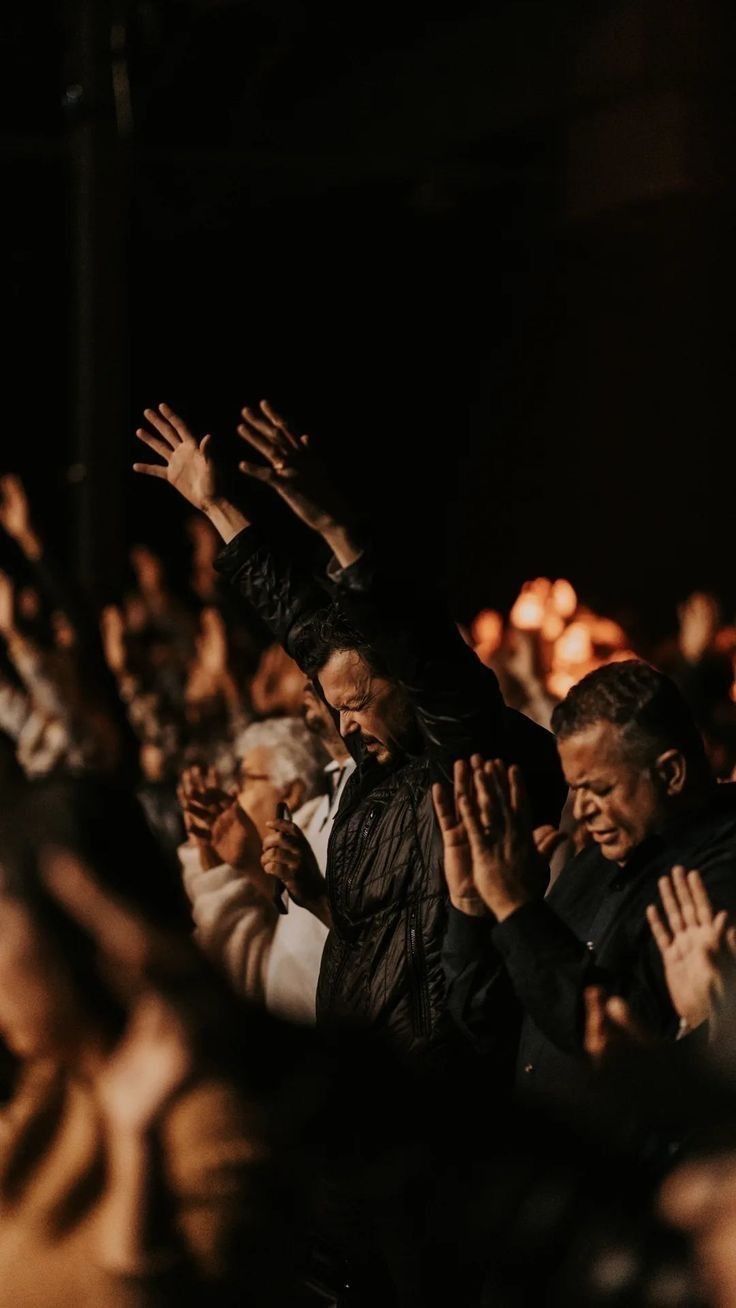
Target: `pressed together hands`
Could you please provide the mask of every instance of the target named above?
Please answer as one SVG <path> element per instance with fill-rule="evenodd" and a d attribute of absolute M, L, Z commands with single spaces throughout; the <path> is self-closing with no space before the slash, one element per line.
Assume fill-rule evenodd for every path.
<path fill-rule="evenodd" d="M 469 916 L 491 916 L 499 923 L 529 902 L 543 898 L 549 876 L 549 859 L 565 836 L 550 826 L 533 829 L 520 768 L 477 756 L 454 764 L 453 785 L 436 783 L 433 788 L 434 805 L 444 844 L 445 871 L 451 902 L 456 909 Z M 662 907 L 652 903 L 647 909 L 647 919 L 660 954 L 671 1000 L 685 1033 L 718 1018 L 728 982 L 736 975 L 736 929 L 725 910 L 715 914 L 699 872 L 677 867 L 658 881 Z M 597 1058 L 623 1039 L 646 1043 L 647 1037 L 621 996 L 609 996 L 601 987 L 593 986 L 586 991 L 586 1050 Z"/>
<path fill-rule="evenodd" d="M 452 784 L 434 784 L 433 801 L 444 844 L 445 873 L 452 905 L 467 916 L 491 916 L 500 922 L 526 904 L 543 897 L 549 878 L 549 859 L 565 837 L 551 826 L 533 829 L 520 768 L 477 756 L 455 762 Z M 725 912 L 714 915 L 700 874 L 676 868 L 659 882 L 662 909 L 651 904 L 646 915 L 661 956 L 672 1002 L 685 1031 L 714 1019 L 736 949 L 736 933 Z M 235 797 L 220 791 L 214 779 L 191 769 L 179 792 L 188 830 L 209 859 L 281 879 L 295 899 L 330 924 L 323 880 L 306 839 L 294 823 L 274 818 L 263 841 Z M 361 553 L 351 529 L 351 513 L 305 434 L 298 436 L 265 399 L 256 410 L 245 406 L 236 431 L 263 460 L 243 459 L 238 466 L 244 475 L 271 487 L 308 528 L 321 535 L 343 568 Z M 209 433 L 199 440 L 170 405 L 144 410 L 149 428 L 138 428 L 136 436 L 164 461 L 159 464 L 134 463 L 134 471 L 168 481 L 192 506 L 205 513 L 226 543 L 250 524 L 245 514 L 224 495 Z M 606 995 L 599 986 L 586 991 L 587 1047 L 596 1056 L 611 1044 L 611 1035 L 642 1036 L 623 999 Z"/>
<path fill-rule="evenodd" d="M 275 817 L 266 824 L 266 834 L 262 835 L 234 792 L 223 790 L 213 768 L 204 769 L 196 765 L 185 769 L 177 792 L 187 834 L 198 845 L 203 866 L 211 867 L 226 863 L 251 881 L 268 899 L 273 896 L 277 881 L 285 886 L 294 902 L 310 911 L 326 924 L 330 925 L 325 883 L 311 847 L 300 828 L 290 819 Z"/>

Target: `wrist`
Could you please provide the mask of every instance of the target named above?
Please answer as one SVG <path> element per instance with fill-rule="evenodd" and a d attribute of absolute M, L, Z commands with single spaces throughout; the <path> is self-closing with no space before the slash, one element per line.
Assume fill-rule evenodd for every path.
<path fill-rule="evenodd" d="M 363 552 L 362 548 L 358 544 L 353 531 L 350 527 L 332 520 L 327 520 L 319 528 L 319 533 L 330 548 L 341 568 L 347 568 L 357 561 Z"/>
<path fill-rule="evenodd" d="M 529 902 L 529 897 L 520 893 L 516 895 L 505 895 L 486 899 L 485 902 L 499 924 Z"/>
<path fill-rule="evenodd" d="M 450 896 L 450 901 L 453 907 L 459 912 L 466 916 L 479 917 L 486 917 L 490 916 L 490 911 L 484 902 L 478 896 Z"/>
<path fill-rule="evenodd" d="M 250 522 L 241 511 L 229 501 L 222 497 L 214 497 L 201 505 L 202 511 L 209 520 L 226 545 L 244 529 L 250 526 Z"/>

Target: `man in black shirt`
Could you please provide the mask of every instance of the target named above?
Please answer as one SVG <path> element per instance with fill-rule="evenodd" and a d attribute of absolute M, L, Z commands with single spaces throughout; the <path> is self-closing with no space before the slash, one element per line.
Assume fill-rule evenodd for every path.
<path fill-rule="evenodd" d="M 443 955 L 450 1010 L 472 1040 L 481 1046 L 493 1042 L 497 1011 L 509 979 L 524 1013 L 517 1072 L 522 1087 L 566 1103 L 578 1104 L 586 1097 L 589 1072 L 583 1049 L 585 987 L 595 984 L 626 999 L 633 1013 L 654 1036 L 666 1039 L 678 1036 L 678 1024 L 664 978 L 660 954 L 647 924 L 646 907 L 656 898 L 658 879 L 677 865 L 699 869 L 715 908 L 736 908 L 736 786 L 715 784 L 701 739 L 686 704 L 671 680 L 642 662 L 630 661 L 601 668 L 584 679 L 555 710 L 553 723 L 564 773 L 573 795 L 575 819 L 584 826 L 592 843 L 569 862 L 545 899 L 540 891 L 540 867 L 516 769 L 474 759 L 475 786 L 461 786 L 457 803 L 470 837 L 475 903 L 466 885 L 463 898 L 454 895 Z"/>

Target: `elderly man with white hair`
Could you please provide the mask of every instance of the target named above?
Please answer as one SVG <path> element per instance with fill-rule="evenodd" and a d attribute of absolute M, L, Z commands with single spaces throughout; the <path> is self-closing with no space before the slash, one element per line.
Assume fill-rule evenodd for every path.
<path fill-rule="evenodd" d="M 314 1023 L 316 988 L 328 925 L 284 893 L 261 869 L 262 844 L 281 803 L 286 805 L 304 838 L 304 854 L 324 876 L 329 835 L 346 780 L 355 767 L 323 704 L 305 687 L 304 718 L 271 718 L 247 727 L 238 741 L 239 789 L 236 801 L 217 791 L 210 780 L 189 777 L 182 796 L 190 841 L 179 850 L 185 888 L 190 899 L 198 943 L 213 961 L 224 968 L 238 992 L 265 1005 L 273 1013 L 293 1021 Z M 325 756 L 332 756 L 325 769 Z"/>

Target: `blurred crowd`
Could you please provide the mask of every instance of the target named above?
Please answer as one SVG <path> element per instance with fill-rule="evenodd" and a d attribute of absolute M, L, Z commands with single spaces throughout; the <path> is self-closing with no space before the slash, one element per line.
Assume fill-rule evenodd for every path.
<path fill-rule="evenodd" d="M 242 495 L 232 495 L 209 436 L 200 440 L 168 405 L 147 412 L 137 435 L 156 458 L 135 471 L 168 483 L 192 509 L 178 549 L 187 585 L 173 585 L 162 558 L 145 543 L 130 550 L 128 586 L 99 613 L 52 553 L 18 475 L 0 477 L 0 520 L 8 563 L 0 589 L 0 1305 L 463 1305 L 736 1305 L 736 630 L 708 592 L 683 598 L 669 640 L 642 651 L 617 619 L 591 611 L 567 579 L 526 580 L 508 614 L 485 608 L 465 627 L 452 619 L 434 577 L 406 576 L 387 535 L 355 513 L 312 445 L 265 402 L 240 414 Z M 246 506 L 254 480 L 295 517 L 296 544 Z"/>

